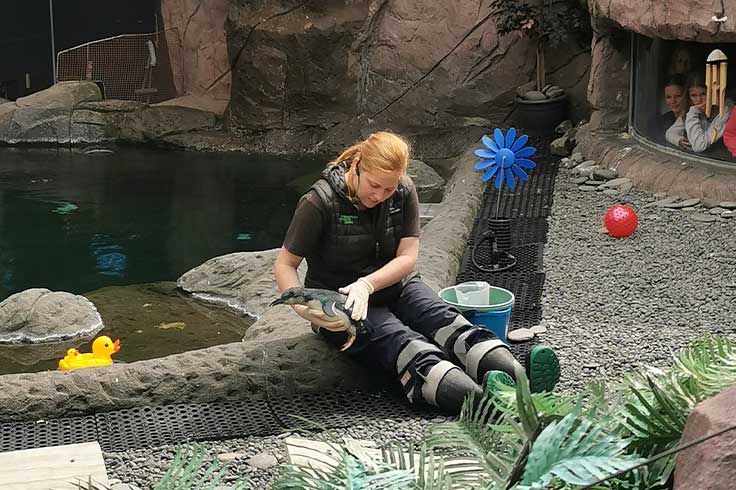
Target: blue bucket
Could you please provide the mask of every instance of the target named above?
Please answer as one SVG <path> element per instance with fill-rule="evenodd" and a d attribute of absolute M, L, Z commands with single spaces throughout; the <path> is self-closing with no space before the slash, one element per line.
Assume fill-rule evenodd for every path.
<path fill-rule="evenodd" d="M 475 312 L 470 311 L 464 312 L 464 316 L 475 325 L 482 326 L 493 332 L 501 340 L 505 342 L 507 341 L 508 329 L 512 307 L 510 306 L 502 310 L 493 311 Z"/>

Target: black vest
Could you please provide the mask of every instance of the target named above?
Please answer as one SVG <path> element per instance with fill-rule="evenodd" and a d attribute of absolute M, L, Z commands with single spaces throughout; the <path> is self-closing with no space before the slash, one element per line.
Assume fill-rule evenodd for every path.
<path fill-rule="evenodd" d="M 325 169 L 322 177 L 309 189 L 318 195 L 323 204 L 323 230 L 320 246 L 311 254 L 306 257 L 308 268 L 304 286 L 336 290 L 340 287 L 346 286 L 380 268 L 395 257 L 402 234 L 405 204 L 411 193 L 411 180 L 401 178 L 396 192 L 392 197 L 370 210 L 361 210 L 350 200 L 344 177 L 348 164 L 344 162 Z M 372 300 L 392 299 L 401 289 L 400 283 L 375 293 Z"/>

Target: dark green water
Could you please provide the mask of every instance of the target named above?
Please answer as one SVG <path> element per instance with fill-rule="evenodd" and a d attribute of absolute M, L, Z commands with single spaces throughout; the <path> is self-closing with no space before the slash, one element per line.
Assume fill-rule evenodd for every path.
<path fill-rule="evenodd" d="M 232 252 L 261 250 L 280 246 L 298 198 L 324 168 L 324 160 L 293 160 L 271 157 L 248 157 L 238 154 L 215 154 L 172 152 L 123 148 L 110 155 L 90 156 L 64 151 L 0 149 L 0 299 L 29 288 L 40 287 L 87 295 L 97 306 L 107 327 L 105 332 L 124 339 L 119 359 L 131 361 L 238 340 L 248 324 L 241 318 L 194 305 L 170 285 L 130 286 L 176 280 L 181 274 L 212 257 Z M 8 363 L 8 348 L 0 348 L 0 373 L 54 368 L 48 359 L 57 357 L 55 348 L 44 362 L 31 355 Z M 161 329 L 154 326 L 175 322 L 186 323 L 186 328 Z"/>

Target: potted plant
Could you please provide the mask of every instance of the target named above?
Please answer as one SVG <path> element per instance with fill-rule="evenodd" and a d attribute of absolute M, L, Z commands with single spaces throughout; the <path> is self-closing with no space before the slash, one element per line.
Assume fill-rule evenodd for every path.
<path fill-rule="evenodd" d="M 536 75 L 534 83 L 535 90 L 518 90 L 516 98 L 519 123 L 529 132 L 548 134 L 565 118 L 566 106 L 566 95 L 564 89 L 546 82 L 545 58 L 545 47 L 554 48 L 571 39 L 581 40 L 590 34 L 590 24 L 586 0 L 493 0 L 491 7 L 499 35 L 515 33 L 536 43 Z"/>

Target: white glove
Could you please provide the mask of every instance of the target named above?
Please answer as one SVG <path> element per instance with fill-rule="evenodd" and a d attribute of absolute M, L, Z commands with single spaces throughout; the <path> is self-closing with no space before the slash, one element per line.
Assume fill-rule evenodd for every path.
<path fill-rule="evenodd" d="M 374 286 L 365 277 L 361 277 L 355 282 L 339 290 L 340 293 L 349 295 L 345 305 L 346 310 L 352 308 L 351 318 L 356 321 L 363 321 L 367 316 L 368 302 L 370 294 L 374 293 Z"/>
<path fill-rule="evenodd" d="M 301 317 L 308 321 L 312 324 L 315 331 L 320 328 L 334 332 L 339 331 L 344 331 L 346 327 L 343 322 L 339 319 L 329 317 L 321 310 L 312 309 L 305 305 L 292 305 L 293 310 Z M 314 328 L 316 325 L 317 329 Z"/>

